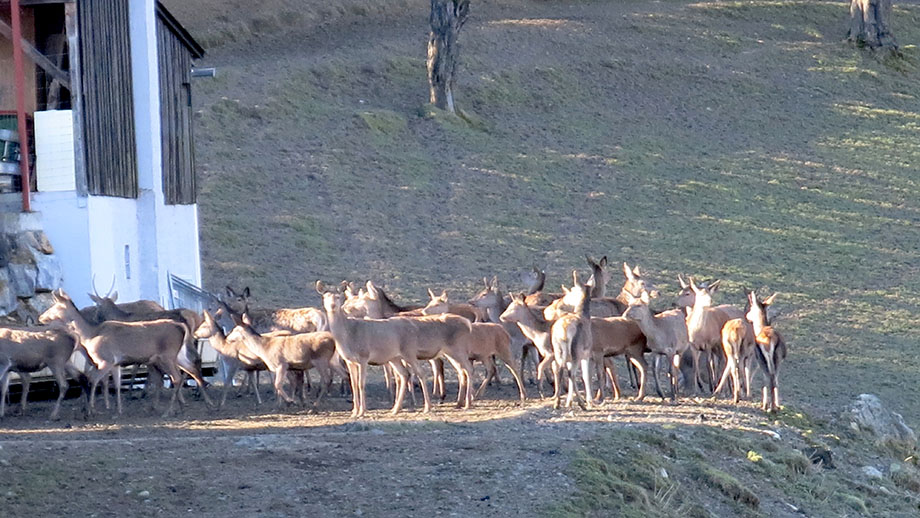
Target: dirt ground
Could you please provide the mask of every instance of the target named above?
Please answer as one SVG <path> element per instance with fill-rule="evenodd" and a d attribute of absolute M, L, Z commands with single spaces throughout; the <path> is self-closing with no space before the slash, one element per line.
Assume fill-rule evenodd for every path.
<path fill-rule="evenodd" d="M 80 399 L 66 400 L 59 422 L 47 421 L 52 402 L 32 402 L 25 416 L 9 415 L 0 426 L 0 469 L 11 476 L 0 477 L 0 502 L 9 516 L 123 516 L 132 512 L 145 515 L 254 516 L 464 516 L 468 515 L 531 516 L 543 512 L 552 500 L 573 491 L 573 483 L 565 473 L 573 451 L 604 429 L 645 425 L 703 425 L 766 430 L 751 407 L 736 409 L 720 403 L 687 400 L 675 405 L 653 397 L 646 402 L 609 402 L 596 411 L 553 411 L 549 403 L 531 399 L 521 406 L 515 401 L 516 390 L 506 379 L 501 387 L 490 387 L 473 409 L 464 412 L 445 402 L 426 415 L 411 407 L 394 418 L 386 409 L 390 404 L 381 380 L 370 385 L 369 416 L 360 422 L 350 419 L 350 400 L 337 395 L 324 401 L 318 413 L 294 407 L 277 411 L 267 386 L 262 386 L 266 402 L 258 408 L 253 395 L 231 396 L 223 410 L 210 410 L 194 395 L 176 417 L 161 418 L 137 390 L 127 396 L 124 416 L 102 411 L 95 419 L 84 420 Z"/>

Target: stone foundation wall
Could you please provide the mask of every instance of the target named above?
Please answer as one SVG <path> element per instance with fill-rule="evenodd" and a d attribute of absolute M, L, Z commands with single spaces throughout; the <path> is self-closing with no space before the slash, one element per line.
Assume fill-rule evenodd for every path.
<path fill-rule="evenodd" d="M 51 305 L 51 291 L 62 287 L 63 277 L 62 265 L 45 233 L 31 225 L 4 224 L 0 230 L 0 318 L 7 322 L 25 323 L 30 320 L 37 321 L 37 316 Z"/>

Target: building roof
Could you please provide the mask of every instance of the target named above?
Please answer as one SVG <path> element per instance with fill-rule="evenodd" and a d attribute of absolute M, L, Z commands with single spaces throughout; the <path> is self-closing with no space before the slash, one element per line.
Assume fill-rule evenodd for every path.
<path fill-rule="evenodd" d="M 198 59 L 204 56 L 205 52 L 203 48 L 170 12 L 163 3 L 158 0 L 156 3 L 156 10 L 157 14 L 169 29 L 190 52 L 194 58 Z"/>

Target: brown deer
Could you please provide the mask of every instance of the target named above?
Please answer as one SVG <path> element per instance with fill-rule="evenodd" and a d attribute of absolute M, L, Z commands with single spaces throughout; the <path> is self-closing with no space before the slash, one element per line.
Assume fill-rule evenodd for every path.
<path fill-rule="evenodd" d="M 553 352 L 551 336 L 552 321 L 545 320 L 542 308 L 532 308 L 526 301 L 526 296 L 522 294 L 516 296 L 512 294 L 510 303 L 500 315 L 500 322 L 517 325 L 522 334 L 533 343 L 542 358 L 536 369 L 538 388 L 541 397 L 545 397 L 543 386 L 543 380 L 546 369 L 551 367 L 553 360 Z M 559 381 L 554 379 L 554 386 Z"/>
<path fill-rule="evenodd" d="M 418 364 L 417 344 L 418 340 L 418 325 L 415 319 L 397 317 L 386 320 L 365 320 L 349 318 L 342 309 L 344 299 L 343 295 L 327 290 L 322 281 L 317 281 L 315 290 L 323 296 L 323 303 L 331 332 L 334 338 L 338 354 L 345 362 L 349 371 L 354 401 L 352 417 L 362 417 L 366 412 L 366 374 L 368 365 L 391 365 L 397 378 L 397 391 L 392 413 L 400 411 L 406 390 L 409 372 L 421 380 Z M 425 383 L 421 383 L 425 403 L 424 412 L 430 412 L 430 400 Z"/>
<path fill-rule="evenodd" d="M 263 361 L 254 354 L 240 341 L 229 341 L 222 328 L 207 309 L 203 313 L 203 323 L 194 331 L 194 337 L 198 339 L 208 339 L 210 344 L 221 357 L 222 375 L 224 379 L 224 386 L 218 408 L 222 408 L 225 403 L 228 393 L 232 385 L 232 381 L 236 372 L 241 369 L 248 374 L 247 381 L 251 382 L 257 399 L 257 404 L 262 405 L 262 400 L 258 388 L 257 377 L 253 374 L 267 369 Z"/>
<path fill-rule="evenodd" d="M 325 319 L 324 311 L 313 307 L 271 309 L 250 307 L 250 287 L 245 287 L 242 291 L 238 292 L 226 285 L 227 301 L 221 301 L 238 326 L 244 313 L 249 315 L 254 330 L 261 334 L 269 333 L 275 331 L 287 331 L 293 333 L 300 333 L 329 330 Z"/>
<path fill-rule="evenodd" d="M 25 414 L 32 372 L 37 372 L 44 368 L 49 368 L 57 383 L 59 392 L 55 405 L 50 416 L 52 420 L 57 419 L 62 401 L 68 389 L 67 377 L 68 373 L 76 377 L 77 373 L 70 367 L 69 362 L 71 356 L 79 345 L 78 339 L 72 334 L 61 328 L 16 328 L 2 327 L 0 331 L 0 384 L 3 388 L 0 392 L 0 417 L 5 416 L 5 405 L 8 392 L 9 376 L 11 372 L 19 373 L 22 383 L 21 410 Z"/>
<path fill-rule="evenodd" d="M 181 348 L 191 346 L 191 333 L 186 324 L 168 319 L 139 322 L 124 322 L 108 321 L 95 325 L 84 319 L 68 296 L 60 290 L 53 292 L 53 305 L 38 318 L 43 325 L 56 320 L 65 324 L 78 336 L 88 356 L 98 370 L 93 373 L 90 392 L 89 413 L 95 413 L 95 390 L 99 383 L 111 373 L 115 379 L 118 414 L 122 413 L 120 366 L 140 363 L 154 366 L 172 380 L 173 392 L 165 415 L 170 413 L 177 398 L 184 377 L 179 367 L 178 358 Z M 202 385 L 202 393 L 206 394 Z"/>
<path fill-rule="evenodd" d="M 255 332 L 250 325 L 244 323 L 235 327 L 227 339 L 230 343 L 241 342 L 251 354 L 259 358 L 274 375 L 274 385 L 279 405 L 283 402 L 292 403 L 295 399 L 284 390 L 284 382 L 290 370 L 305 372 L 312 368 L 316 368 L 320 375 L 320 388 L 314 406 L 318 405 L 332 381 L 332 371 L 331 364 L 335 351 L 335 340 L 330 332 L 316 332 L 270 337 L 261 335 Z"/>
<path fill-rule="evenodd" d="M 692 345 L 690 350 L 693 364 L 694 384 L 697 390 L 701 390 L 703 386 L 699 366 L 699 361 L 702 354 L 706 353 L 709 378 L 709 390 L 714 391 L 716 382 L 715 378 L 716 360 L 722 349 L 722 329 L 728 321 L 742 316 L 741 310 L 730 306 L 712 307 L 712 296 L 717 290 L 720 284 L 719 279 L 698 287 L 690 276 L 689 285 L 694 295 L 694 304 L 687 309 L 686 323 L 688 331 L 688 337 Z"/>
<path fill-rule="evenodd" d="M 726 358 L 726 362 L 719 383 L 713 392 L 713 398 L 717 397 L 730 376 L 732 383 L 732 389 L 733 403 L 738 404 L 743 382 L 747 397 L 751 397 L 751 380 L 753 372 L 754 342 L 754 333 L 752 324 L 743 318 L 736 318 L 727 322 L 721 331 L 723 352 Z M 744 375 L 742 379 L 742 370 Z"/>
<path fill-rule="evenodd" d="M 137 322 L 154 321 L 164 319 L 172 320 L 185 325 L 191 332 L 198 328 L 201 323 L 201 316 L 193 310 L 187 309 L 180 309 L 156 311 L 151 312 L 141 311 L 130 313 L 119 308 L 115 303 L 117 296 L 117 291 L 113 297 L 94 297 L 99 313 L 99 317 L 104 321 Z M 198 351 L 192 341 L 188 346 L 184 347 L 180 353 L 178 360 L 180 368 L 195 380 L 207 405 L 212 406 L 212 402 L 205 389 L 207 382 L 203 379 Z M 148 379 L 155 378 L 148 375 Z M 179 394 L 180 400 L 183 395 Z"/>
<path fill-rule="evenodd" d="M 620 390 L 612 363 L 608 365 L 605 360 L 622 355 L 626 357 L 628 363 L 635 367 L 638 373 L 637 388 L 637 400 L 642 401 L 645 396 L 645 385 L 647 366 L 644 356 L 647 347 L 645 336 L 636 322 L 624 317 L 591 317 L 593 341 L 592 352 L 598 375 L 599 385 L 599 400 L 603 401 L 604 376 L 601 366 L 605 367 L 614 392 L 614 399 L 618 400 L 620 396 Z"/>
<path fill-rule="evenodd" d="M 526 369 L 525 365 L 528 357 L 531 357 L 536 370 L 539 365 L 540 359 L 534 344 L 524 335 L 516 323 L 508 321 L 502 321 L 500 317 L 507 308 L 511 301 L 510 297 L 506 298 L 500 288 L 497 275 L 490 281 L 487 277 L 483 278 L 484 288 L 471 299 L 469 303 L 485 313 L 488 321 L 502 325 L 511 338 L 512 352 L 515 358 L 520 358 L 520 373 L 524 373 Z"/>
<path fill-rule="evenodd" d="M 464 317 L 473 322 L 481 322 L 485 321 L 485 315 L 470 304 L 465 304 L 451 303 L 447 292 L 443 290 L 440 295 L 435 294 L 431 289 L 428 289 L 430 300 L 427 305 L 420 310 L 422 315 L 432 315 L 448 313 Z"/>
<path fill-rule="evenodd" d="M 568 390 L 565 405 L 566 409 L 570 407 L 575 398 L 582 408 L 594 406 L 594 393 L 591 389 L 591 376 L 590 365 L 593 343 L 593 337 L 590 313 L 591 300 L 589 294 L 593 287 L 590 280 L 584 284 L 579 282 L 577 272 L 573 270 L 573 288 L 566 291 L 567 295 L 578 296 L 578 301 L 574 307 L 574 312 L 559 315 L 553 323 L 551 330 L 551 339 L 553 347 L 553 359 L 554 379 L 559 380 L 566 379 Z M 580 396 L 575 388 L 574 375 L 575 366 L 580 364 L 585 390 L 585 403 L 581 402 Z M 559 407 L 561 383 L 556 383 L 554 394 L 554 409 Z M 559 372 L 563 373 L 560 379 Z"/>
<path fill-rule="evenodd" d="M 677 399 L 679 372 L 681 356 L 690 346 L 684 312 L 676 309 L 654 314 L 649 307 L 649 293 L 644 291 L 637 297 L 631 297 L 630 304 L 622 317 L 635 321 L 645 336 L 648 350 L 653 353 L 665 356 L 670 362 L 671 400 Z M 652 372 L 657 385 L 657 368 Z"/>
<path fill-rule="evenodd" d="M 744 317 L 751 323 L 753 327 L 756 356 L 765 375 L 766 383 L 763 389 L 762 407 L 764 411 L 771 412 L 781 410 L 778 376 L 780 365 L 787 355 L 787 346 L 781 334 L 770 325 L 767 316 L 767 307 L 773 303 L 777 295 L 776 293 L 761 301 L 757 300 L 756 293 L 752 291 L 749 295 L 749 299 L 751 307 Z"/>

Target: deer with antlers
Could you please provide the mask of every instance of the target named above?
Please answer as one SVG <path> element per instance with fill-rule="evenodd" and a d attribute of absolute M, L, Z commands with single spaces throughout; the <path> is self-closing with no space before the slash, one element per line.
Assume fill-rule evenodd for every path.
<path fill-rule="evenodd" d="M 184 377 L 179 366 L 180 349 L 191 346 L 191 332 L 186 324 L 169 319 L 137 322 L 108 321 L 95 325 L 84 318 L 67 295 L 60 290 L 53 292 L 53 305 L 38 318 L 44 324 L 59 320 L 79 337 L 83 348 L 97 370 L 92 375 L 89 408 L 91 415 L 95 410 L 95 389 L 111 373 L 115 379 L 118 414 L 122 413 L 120 366 L 140 363 L 152 366 L 169 377 L 173 385 L 173 392 L 165 416 L 170 413 L 178 396 Z M 206 394 L 202 385 L 202 393 Z"/>

